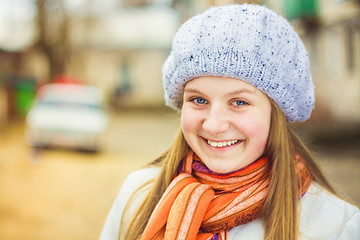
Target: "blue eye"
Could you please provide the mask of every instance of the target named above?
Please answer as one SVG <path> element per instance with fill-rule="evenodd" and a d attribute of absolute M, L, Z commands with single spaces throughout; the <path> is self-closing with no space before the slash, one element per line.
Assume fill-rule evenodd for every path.
<path fill-rule="evenodd" d="M 244 101 L 240 100 L 237 100 L 233 102 L 232 105 L 239 106 L 247 105 L 248 104 Z"/>
<path fill-rule="evenodd" d="M 195 98 L 192 100 L 198 104 L 205 104 L 206 102 L 206 100 L 202 98 L 199 97 Z"/>

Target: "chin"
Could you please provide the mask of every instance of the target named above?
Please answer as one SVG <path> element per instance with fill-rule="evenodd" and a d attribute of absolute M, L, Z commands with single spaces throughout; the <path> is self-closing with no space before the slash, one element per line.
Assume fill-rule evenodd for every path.
<path fill-rule="evenodd" d="M 217 165 L 219 164 L 214 165 L 208 164 L 205 163 L 205 164 L 207 167 L 208 168 L 212 171 L 218 173 L 225 174 L 223 173 L 228 173 L 238 170 L 232 166 L 224 166 L 224 164 L 221 164 Z"/>

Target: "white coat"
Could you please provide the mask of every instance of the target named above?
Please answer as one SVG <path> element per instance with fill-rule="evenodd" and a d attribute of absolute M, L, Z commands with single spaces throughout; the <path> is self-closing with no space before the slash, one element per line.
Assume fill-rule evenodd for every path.
<path fill-rule="evenodd" d="M 299 208 L 300 212 L 299 231 L 299 240 L 360 240 L 360 212 L 358 208 L 342 200 L 328 192 L 316 183 L 312 183 L 306 194 L 302 198 Z M 123 211 L 128 200 L 133 192 L 149 180 L 154 179 L 159 172 L 160 168 L 146 168 L 134 172 L 127 177 L 117 196 L 109 213 L 99 240 L 118 240 L 120 221 Z M 264 240 L 264 227 L 261 217 L 247 224 L 238 226 L 232 229 L 228 233 L 228 240 L 244 239 L 259 240 Z M 130 212 L 133 212 L 141 201 L 146 192 L 142 192 L 143 195 L 136 198 L 131 205 Z M 124 221 L 130 221 L 130 219 L 125 217 Z"/>

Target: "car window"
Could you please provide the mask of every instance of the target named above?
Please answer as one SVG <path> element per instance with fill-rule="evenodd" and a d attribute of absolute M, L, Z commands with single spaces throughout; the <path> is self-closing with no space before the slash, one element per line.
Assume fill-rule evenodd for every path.
<path fill-rule="evenodd" d="M 102 92 L 98 88 L 87 86 L 74 86 L 50 85 L 42 89 L 38 96 L 37 100 L 37 104 L 48 107 L 65 108 L 88 109 L 100 109 L 102 106 Z"/>

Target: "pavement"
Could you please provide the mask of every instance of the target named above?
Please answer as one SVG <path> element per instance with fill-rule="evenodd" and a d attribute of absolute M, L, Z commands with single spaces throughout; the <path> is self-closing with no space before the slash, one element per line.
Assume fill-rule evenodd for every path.
<path fill-rule="evenodd" d="M 102 152 L 94 154 L 82 152 L 63 150 L 55 150 L 35 151 L 27 146 L 24 140 L 25 126 L 23 120 L 12 121 L 6 128 L 0 129 L 0 239 L 5 240 L 53 240 L 98 239 L 107 214 L 118 191 L 125 177 L 132 171 L 141 167 L 161 154 L 171 145 L 179 125 L 179 117 L 176 113 L 162 110 L 144 111 L 128 111 L 112 112 L 108 130 L 105 134 L 104 148 Z M 316 154 L 319 162 L 336 186 L 344 195 L 348 195 L 355 203 L 360 204 L 360 145 L 322 146 L 318 144 Z"/>

